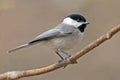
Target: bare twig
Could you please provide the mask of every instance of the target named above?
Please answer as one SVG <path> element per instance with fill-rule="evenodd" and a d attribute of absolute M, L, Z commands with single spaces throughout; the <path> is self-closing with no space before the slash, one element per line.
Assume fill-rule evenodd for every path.
<path fill-rule="evenodd" d="M 120 25 L 117 26 L 113 28 L 108 32 L 96 40 L 91 43 L 86 47 L 80 51 L 76 53 L 76 54 L 69 58 L 67 60 L 60 63 L 56 63 L 46 67 L 35 69 L 23 71 L 12 71 L 1 74 L 0 75 L 0 80 L 14 80 L 19 79 L 25 77 L 37 75 L 43 74 L 57 69 L 65 66 L 69 64 L 77 63 L 76 62 L 76 60 L 79 59 L 79 58 L 93 49 L 98 46 L 105 41 L 109 39 L 115 34 L 119 31 L 120 31 Z"/>

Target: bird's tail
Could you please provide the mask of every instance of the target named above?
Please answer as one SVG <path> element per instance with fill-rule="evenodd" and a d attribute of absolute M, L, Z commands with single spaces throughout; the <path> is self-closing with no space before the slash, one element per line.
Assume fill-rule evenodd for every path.
<path fill-rule="evenodd" d="M 8 51 L 8 53 L 9 53 L 19 50 L 26 47 L 30 46 L 30 44 L 28 43 L 23 45 L 22 45 Z"/>

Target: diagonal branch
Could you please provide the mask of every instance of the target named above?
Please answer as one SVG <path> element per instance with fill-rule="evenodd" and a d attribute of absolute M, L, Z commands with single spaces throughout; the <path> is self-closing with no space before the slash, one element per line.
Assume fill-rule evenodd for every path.
<path fill-rule="evenodd" d="M 60 63 L 56 63 L 48 66 L 46 67 L 35 69 L 23 71 L 12 71 L 1 74 L 0 75 L 0 80 L 15 80 L 25 77 L 37 75 L 43 74 L 57 69 L 63 67 L 67 66 L 68 64 L 72 64 L 76 63 L 76 60 L 80 58 L 82 56 L 98 46 L 104 42 L 109 39 L 118 32 L 120 31 L 120 25 L 117 26 L 113 28 L 108 32 L 96 40 L 91 43 L 80 51 L 76 53 L 76 54 L 67 59 L 67 60 Z"/>

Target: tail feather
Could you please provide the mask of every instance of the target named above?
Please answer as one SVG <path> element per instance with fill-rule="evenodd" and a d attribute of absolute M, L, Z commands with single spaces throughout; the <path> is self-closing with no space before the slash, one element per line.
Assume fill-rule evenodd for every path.
<path fill-rule="evenodd" d="M 9 53 L 19 50 L 26 47 L 30 46 L 30 44 L 25 44 L 23 45 L 22 45 L 8 51 L 8 53 Z"/>

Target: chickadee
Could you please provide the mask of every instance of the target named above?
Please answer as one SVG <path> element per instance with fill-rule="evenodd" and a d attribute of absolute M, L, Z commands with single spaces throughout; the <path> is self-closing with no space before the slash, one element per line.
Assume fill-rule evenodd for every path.
<path fill-rule="evenodd" d="M 49 46 L 55 50 L 55 51 L 61 59 L 61 60 L 65 60 L 66 57 L 64 57 L 60 54 L 63 53 L 68 57 L 72 56 L 63 50 L 67 50 L 73 47 L 73 44 L 74 46 L 76 42 L 83 37 L 84 31 L 87 25 L 89 24 L 83 16 L 78 14 L 72 14 L 70 15 L 69 15 L 65 18 L 64 18 L 62 22 L 54 28 L 47 31 L 37 36 L 36 38 L 29 42 L 20 46 L 19 46 L 14 49 L 7 51 L 10 53 L 26 47 L 28 47 L 39 43 L 43 43 Z"/>

